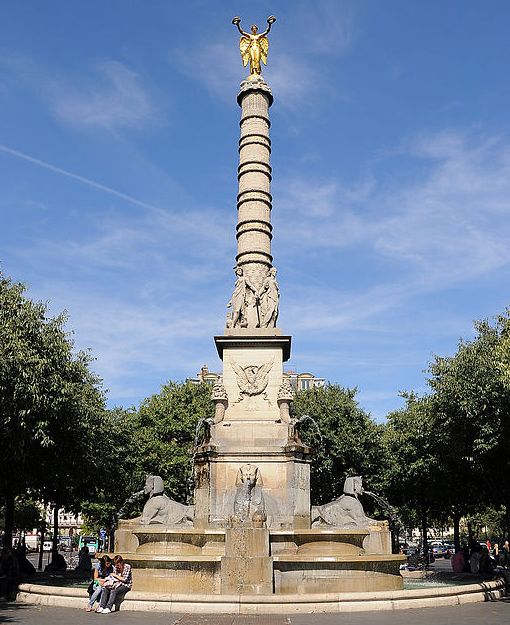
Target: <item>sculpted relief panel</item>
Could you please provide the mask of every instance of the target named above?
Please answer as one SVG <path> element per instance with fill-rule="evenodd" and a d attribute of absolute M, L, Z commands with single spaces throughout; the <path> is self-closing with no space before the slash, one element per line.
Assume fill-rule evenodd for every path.
<path fill-rule="evenodd" d="M 262 395 L 263 399 L 271 405 L 271 403 L 265 392 L 269 382 L 269 374 L 275 361 L 272 360 L 259 366 L 251 364 L 243 367 L 232 358 L 231 365 L 237 377 L 237 384 L 239 388 L 239 397 L 235 403 L 239 403 L 246 398 L 251 398 L 258 395 Z"/>

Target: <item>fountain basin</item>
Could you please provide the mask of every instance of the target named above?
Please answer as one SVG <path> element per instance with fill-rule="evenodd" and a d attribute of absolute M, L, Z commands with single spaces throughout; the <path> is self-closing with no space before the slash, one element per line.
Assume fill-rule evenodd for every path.
<path fill-rule="evenodd" d="M 270 543 L 271 555 L 288 554 L 298 554 L 318 556 L 323 555 L 359 555 L 364 554 L 363 541 L 371 533 L 365 529 L 337 529 L 330 528 L 326 529 L 270 530 Z"/>
<path fill-rule="evenodd" d="M 340 592 L 364 592 L 370 590 L 397 590 L 403 588 L 403 580 L 398 568 L 405 559 L 402 555 L 366 553 L 363 546 L 370 534 L 370 528 L 350 528 L 344 529 L 324 528 L 276 530 L 246 527 L 228 529 L 216 528 L 207 529 L 154 526 L 130 524 L 131 536 L 136 537 L 136 551 L 129 551 L 120 543 L 115 548 L 132 564 L 134 571 L 134 591 L 173 593 L 248 594 L 272 595 L 276 594 Z"/>
<path fill-rule="evenodd" d="M 185 528 L 180 529 L 149 526 L 140 526 L 132 530 L 138 541 L 137 554 L 195 555 L 223 555 L 225 551 L 225 531 L 220 529 L 207 529 Z"/>
<path fill-rule="evenodd" d="M 329 592 L 364 592 L 386 590 L 401 590 L 403 586 L 403 579 L 399 571 L 400 564 L 405 560 L 405 556 L 395 555 L 322 556 L 307 556 L 299 555 L 293 555 L 273 556 L 274 589 L 276 594 L 297 594 L 304 593 L 311 594 Z"/>

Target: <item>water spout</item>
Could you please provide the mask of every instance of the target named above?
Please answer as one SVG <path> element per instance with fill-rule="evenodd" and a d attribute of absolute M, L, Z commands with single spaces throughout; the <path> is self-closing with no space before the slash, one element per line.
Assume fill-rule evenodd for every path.
<path fill-rule="evenodd" d="M 187 505 L 191 505 L 193 502 L 195 482 L 194 472 L 197 449 L 199 446 L 207 444 L 209 442 L 211 435 L 211 427 L 213 420 L 209 418 L 200 418 L 196 424 L 194 441 L 193 446 L 193 450 L 190 459 L 190 467 L 188 473 L 188 477 L 186 481 L 187 485 L 187 492 L 186 501 Z"/>
<path fill-rule="evenodd" d="M 388 502 L 380 496 L 372 492 L 367 490 L 363 490 L 363 493 L 368 495 L 372 497 L 384 510 L 386 510 L 390 519 L 396 527 L 404 528 L 403 522 L 401 520 L 395 508 Z"/>
<path fill-rule="evenodd" d="M 299 425 L 307 422 L 310 422 L 317 433 L 318 434 L 321 446 L 324 444 L 323 437 L 318 424 L 314 418 L 309 415 L 304 415 L 292 420 L 292 424 L 297 430 Z"/>
<path fill-rule="evenodd" d="M 126 513 L 129 506 L 135 501 L 143 495 L 144 495 L 145 491 L 143 489 L 130 495 L 125 501 L 120 509 L 116 515 L 117 519 L 122 519 Z"/>

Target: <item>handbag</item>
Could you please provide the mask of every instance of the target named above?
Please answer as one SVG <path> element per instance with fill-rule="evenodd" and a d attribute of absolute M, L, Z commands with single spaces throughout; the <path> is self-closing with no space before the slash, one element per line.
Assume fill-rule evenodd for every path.
<path fill-rule="evenodd" d="M 89 585 L 87 589 L 87 593 L 91 596 L 92 595 L 94 591 L 94 587 L 95 585 L 94 580 L 92 580 Z"/>

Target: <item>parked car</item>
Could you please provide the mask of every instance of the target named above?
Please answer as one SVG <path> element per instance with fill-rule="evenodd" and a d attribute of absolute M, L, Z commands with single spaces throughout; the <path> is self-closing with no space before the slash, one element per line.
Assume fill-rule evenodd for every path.
<path fill-rule="evenodd" d="M 435 543 L 431 544 L 433 554 L 435 558 L 447 557 L 448 549 L 444 543 L 437 541 L 433 541 Z M 448 556 L 449 558 L 449 553 Z"/>

